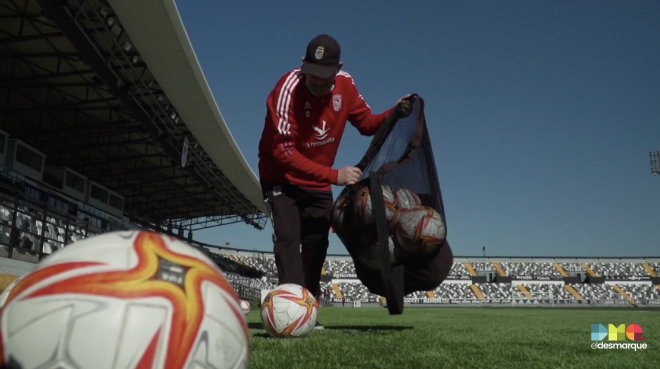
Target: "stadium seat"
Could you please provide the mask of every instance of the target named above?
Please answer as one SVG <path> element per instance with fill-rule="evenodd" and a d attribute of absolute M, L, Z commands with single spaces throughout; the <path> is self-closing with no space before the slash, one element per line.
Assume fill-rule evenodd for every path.
<path fill-rule="evenodd" d="M 647 272 L 640 263 L 620 262 L 614 263 L 587 263 L 588 267 L 598 276 L 607 277 L 610 279 L 623 279 L 630 276 L 637 277 L 649 276 Z"/>
<path fill-rule="evenodd" d="M 541 262 L 501 262 L 500 266 L 507 276 L 546 276 L 552 278 L 561 278 L 561 275 L 558 270 L 554 267 L 553 263 Z"/>

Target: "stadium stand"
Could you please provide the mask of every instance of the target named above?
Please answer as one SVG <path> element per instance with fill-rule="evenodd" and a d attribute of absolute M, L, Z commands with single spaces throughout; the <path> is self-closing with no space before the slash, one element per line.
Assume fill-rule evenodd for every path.
<path fill-rule="evenodd" d="M 277 284 L 274 255 L 199 243 L 193 240 L 193 231 L 242 221 L 262 230 L 266 221 L 258 182 L 234 141 L 213 98 L 172 0 L 72 0 L 55 2 L 46 0 L 15 0 L 0 9 L 4 27 L 0 37 L 0 193 L 0 272 L 15 278 L 37 262 L 76 241 L 108 231 L 138 229 L 153 230 L 186 240 L 203 251 L 222 269 L 242 297 L 253 299 Z M 447 281 L 432 291 L 419 291 L 405 297 L 407 304 L 529 304 L 592 306 L 660 306 L 660 258 L 480 258 L 456 256 Z M 345 255 L 331 255 L 325 263 L 321 290 L 330 292 L 331 302 L 354 301 L 377 303 L 384 301 L 357 281 L 353 261 Z"/>
<path fill-rule="evenodd" d="M 174 1 L 67 0 L 54 2 L 46 0 L 15 0 L 0 7 L 2 30 L 0 36 L 0 240 L 3 263 L 35 263 L 72 242 L 104 232 L 129 229 L 153 230 L 193 242 L 193 231 L 241 221 L 262 230 L 267 220 L 258 181 L 233 139 L 216 104 L 188 39 Z M 227 258 L 211 255 L 232 277 L 235 282 L 253 294 L 261 284 L 254 277 L 257 270 L 241 266 Z"/>
<path fill-rule="evenodd" d="M 500 264 L 505 276 L 515 276 L 519 277 L 528 276 L 546 276 L 556 278 L 561 278 L 561 275 L 558 270 L 554 267 L 553 263 L 529 262 L 525 263 L 513 262 L 501 262 Z"/>

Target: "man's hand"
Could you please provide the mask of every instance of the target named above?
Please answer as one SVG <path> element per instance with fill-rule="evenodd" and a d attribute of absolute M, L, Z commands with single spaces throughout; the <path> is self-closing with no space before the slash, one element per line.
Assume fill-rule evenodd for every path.
<path fill-rule="evenodd" d="M 346 167 L 338 170 L 337 185 L 342 186 L 353 185 L 359 181 L 362 175 L 362 171 L 358 168 L 354 167 Z"/>
<path fill-rule="evenodd" d="M 394 109 L 394 113 L 397 118 L 401 118 L 408 117 L 412 113 L 413 109 L 412 103 L 409 98 L 412 95 L 408 94 L 399 99 L 396 104 Z"/>

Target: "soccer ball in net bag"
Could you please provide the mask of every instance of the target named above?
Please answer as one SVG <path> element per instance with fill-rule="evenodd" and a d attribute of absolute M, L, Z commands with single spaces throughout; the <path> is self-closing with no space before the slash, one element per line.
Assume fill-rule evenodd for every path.
<path fill-rule="evenodd" d="M 407 209 L 405 210 L 412 209 L 418 207 L 422 205 L 420 198 L 413 191 L 403 188 L 397 188 L 393 190 L 396 201 L 396 206 L 397 210 L 400 209 Z"/>
<path fill-rule="evenodd" d="M 196 366 L 208 368 L 247 368 L 249 353 L 248 329 L 235 292 L 218 267 L 200 251 L 176 239 L 143 230 L 106 233 L 71 244 L 44 259 L 35 270 L 23 277 L 10 292 L 5 305 L 0 312 L 0 368 L 12 361 L 23 369 L 45 368 L 97 368 L 109 365 L 125 368 L 180 369 Z"/>
<path fill-rule="evenodd" d="M 344 233 L 345 229 L 345 216 L 346 212 L 349 207 L 349 204 L 346 196 L 340 196 L 333 205 L 331 215 L 331 224 L 335 232 L 340 235 Z"/>
<path fill-rule="evenodd" d="M 446 239 L 446 228 L 443 220 L 439 213 L 430 207 L 420 206 L 413 209 L 407 210 L 400 210 L 399 221 L 394 235 L 396 243 L 404 253 L 413 256 L 430 254 L 439 249 Z"/>
<path fill-rule="evenodd" d="M 375 243 L 372 244 L 358 255 L 357 257 L 360 263 L 371 269 L 375 270 L 379 270 L 381 269 L 379 245 L 376 240 Z M 390 264 L 395 264 L 397 260 L 396 253 L 396 247 L 392 236 L 388 237 L 390 260 Z"/>
<path fill-rule="evenodd" d="M 364 225 L 375 224 L 375 219 L 373 215 L 373 208 L 371 198 L 370 186 L 361 186 L 355 196 L 354 203 L 354 210 L 357 216 L 357 220 Z M 392 189 L 386 185 L 381 185 L 385 207 L 385 211 L 386 219 L 390 222 L 396 214 L 396 198 Z"/>
<path fill-rule="evenodd" d="M 309 336 L 316 324 L 318 312 L 318 305 L 316 300 L 309 290 L 296 284 L 283 284 L 278 286 L 267 294 L 262 304 L 261 311 L 261 318 L 263 326 L 271 337 L 282 338 L 301 338 Z"/>

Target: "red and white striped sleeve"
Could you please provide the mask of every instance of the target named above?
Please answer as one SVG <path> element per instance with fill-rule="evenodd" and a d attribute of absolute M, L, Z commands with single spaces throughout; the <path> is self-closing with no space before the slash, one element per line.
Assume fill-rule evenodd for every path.
<path fill-rule="evenodd" d="M 337 184 L 338 171 L 310 160 L 301 154 L 296 147 L 297 127 L 294 99 L 296 87 L 300 84 L 299 70 L 297 69 L 282 77 L 269 96 L 267 102 L 267 111 L 266 124 L 272 124 L 275 132 L 272 146 L 273 158 L 286 170 L 295 175 L 308 177 L 320 182 Z"/>

